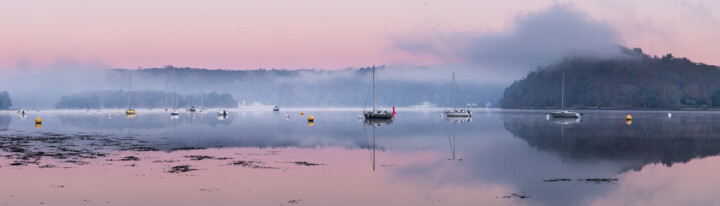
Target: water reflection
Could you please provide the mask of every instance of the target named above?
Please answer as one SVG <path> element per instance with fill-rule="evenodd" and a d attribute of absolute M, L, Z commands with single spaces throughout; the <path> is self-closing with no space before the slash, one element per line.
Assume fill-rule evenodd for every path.
<path fill-rule="evenodd" d="M 680 175 L 688 172 L 677 172 L 687 167 L 684 162 L 707 171 L 718 171 L 717 167 L 703 165 L 718 162 L 717 156 L 711 161 L 693 159 L 718 155 L 720 148 L 719 133 L 720 113 L 706 113 L 676 112 L 671 119 L 664 112 L 643 112 L 633 115 L 633 125 L 625 124 L 625 112 L 584 112 L 583 120 L 545 119 L 545 111 L 520 111 L 508 110 L 477 112 L 472 118 L 438 118 L 440 111 L 401 112 L 394 121 L 358 121 L 356 111 L 340 112 L 321 112 L 305 110 L 306 115 L 289 117 L 268 111 L 233 111 L 224 119 L 215 118 L 213 113 L 182 114 L 175 119 L 163 112 L 139 112 L 135 118 L 120 116 L 108 120 L 107 115 L 81 113 L 79 118 L 59 116 L 48 117 L 39 132 L 27 121 L 17 121 L 18 115 L 0 115 L 0 128 L 11 128 L 1 135 L 51 136 L 51 139 L 0 138 L 4 152 L 27 151 L 16 156 L 26 167 L 18 171 L 9 159 L 0 159 L 0 172 L 10 173 L 1 182 L 12 181 L 12 177 L 31 179 L 36 176 L 65 181 L 64 175 L 76 177 L 86 173 L 91 181 L 110 181 L 128 191 L 137 191 L 138 187 L 170 190 L 174 193 L 158 193 L 158 206 L 177 195 L 217 199 L 220 205 L 227 205 L 238 197 L 237 191 L 248 191 L 242 198 L 257 205 L 286 204 L 288 200 L 301 198 L 314 205 L 431 205 L 582 205 L 610 202 L 618 204 L 623 202 L 604 201 L 606 197 L 633 199 L 622 194 L 637 192 L 657 193 L 662 184 L 652 190 L 641 187 L 644 175 L 652 175 L 654 171 L 668 171 Z M 80 160 L 88 164 L 60 172 L 64 159 L 49 163 L 60 166 L 52 169 L 40 168 L 55 154 L 72 155 L 78 150 L 93 157 Z M 582 178 L 618 178 L 616 183 L 598 184 L 576 181 Z M 193 170 L 184 175 L 164 172 L 170 168 L 184 165 Z M 26 181 L 33 185 L 26 188 L 48 188 L 47 182 Z M 125 162 L 118 160 L 128 156 L 138 157 L 140 161 Z M 307 125 L 307 114 L 316 118 L 312 127 Z M 531 197 L 523 200 L 511 194 L 522 193 Z M 97 188 L 92 186 L 83 187 L 64 182 L 70 188 Z M 555 178 L 570 179 L 565 182 L 543 181 Z M 355 199 L 359 191 L 371 198 Z M 40 159 L 29 158 L 28 155 L 45 155 Z M 191 159 L 187 156 L 208 158 L 202 161 Z M 108 139 L 109 145 L 92 139 Z M 180 185 L 192 185 L 192 189 L 175 187 Z M 112 200 L 126 203 L 127 197 Z M 676 189 L 681 186 L 669 185 L 664 188 Z M 308 185 L 316 186 L 317 190 L 307 190 Z M 57 144 L 63 137 L 71 141 Z M 80 135 L 57 136 L 53 133 Z M 31 113 L 29 118 L 34 118 L 39 114 Z M 330 193 L 339 200 L 328 198 Z M 301 197 L 287 196 L 302 193 Z M 83 195 L 87 191 L 73 191 Z M 134 184 L 119 184 L 126 181 Z"/>
<path fill-rule="evenodd" d="M 540 118 L 524 115 L 503 115 L 505 129 L 515 136 L 525 141 L 531 146 L 550 153 L 557 154 L 573 161 L 590 163 L 600 161 L 607 161 L 624 162 L 625 166 L 621 171 L 633 169 L 637 170 L 648 164 L 661 163 L 667 166 L 671 166 L 676 163 L 684 163 L 696 158 L 718 155 L 720 151 L 719 128 L 712 125 L 720 122 L 720 116 L 697 113 L 685 113 L 670 119 L 663 117 L 663 112 L 633 115 L 635 122 L 628 125 L 622 114 L 595 113 L 583 116 L 583 120 L 558 120 L 544 121 Z"/>

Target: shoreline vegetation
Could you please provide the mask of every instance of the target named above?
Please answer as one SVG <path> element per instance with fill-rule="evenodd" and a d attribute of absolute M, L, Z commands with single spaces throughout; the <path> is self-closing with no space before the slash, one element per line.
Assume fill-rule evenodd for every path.
<path fill-rule="evenodd" d="M 561 100 L 560 81 L 561 73 L 565 72 L 565 108 L 603 110 L 720 110 L 720 67 L 693 62 L 686 58 L 677 58 L 668 53 L 661 57 L 645 55 L 640 48 L 630 49 L 621 46 L 622 55 L 612 58 L 603 58 L 580 56 L 568 57 L 557 63 L 541 67 L 507 87 L 500 102 L 502 108 L 511 109 L 559 109 Z"/>

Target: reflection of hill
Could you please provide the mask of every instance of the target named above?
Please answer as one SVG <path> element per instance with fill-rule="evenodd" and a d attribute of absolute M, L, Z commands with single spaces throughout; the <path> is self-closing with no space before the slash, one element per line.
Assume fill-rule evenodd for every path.
<path fill-rule="evenodd" d="M 503 117 L 505 128 L 516 137 L 523 139 L 531 146 L 547 152 L 554 153 L 561 156 L 565 159 L 583 162 L 595 160 L 628 161 L 632 163 L 634 168 L 640 168 L 644 165 L 652 163 L 661 163 L 668 166 L 679 162 L 683 163 L 695 158 L 700 158 L 720 154 L 720 128 L 714 127 L 712 123 L 720 121 L 716 115 L 693 115 L 672 119 L 653 117 L 634 122 L 628 126 L 623 119 L 602 118 L 600 113 L 596 117 L 584 116 L 581 123 L 563 127 L 559 125 L 553 124 L 549 121 L 539 118 L 516 118 L 508 116 Z"/>

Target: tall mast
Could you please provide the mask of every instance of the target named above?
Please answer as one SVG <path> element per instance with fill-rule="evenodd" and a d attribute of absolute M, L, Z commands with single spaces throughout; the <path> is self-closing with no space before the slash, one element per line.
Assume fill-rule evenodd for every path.
<path fill-rule="evenodd" d="M 375 74 L 375 66 L 373 66 L 372 69 L 372 97 L 373 109 L 373 113 L 375 110 L 375 84 L 374 80 Z"/>
<path fill-rule="evenodd" d="M 174 98 L 173 111 L 174 111 L 176 110 L 177 98 L 175 90 L 175 84 L 173 87 Z"/>
<path fill-rule="evenodd" d="M 132 108 L 131 99 L 131 74 L 129 74 L 129 108 Z"/>
<path fill-rule="evenodd" d="M 452 74 L 451 87 L 453 99 L 453 104 L 452 102 L 453 107 L 453 111 L 456 110 L 456 100 L 454 86 L 454 71 Z"/>
<path fill-rule="evenodd" d="M 561 96 L 561 110 L 564 110 L 564 71 L 562 74 L 562 81 Z"/>
<path fill-rule="evenodd" d="M 274 88 L 274 105 L 277 106 L 277 101 L 276 88 Z"/>

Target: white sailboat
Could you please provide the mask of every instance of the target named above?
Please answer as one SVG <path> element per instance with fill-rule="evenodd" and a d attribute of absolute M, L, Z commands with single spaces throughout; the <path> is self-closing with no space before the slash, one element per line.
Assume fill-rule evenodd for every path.
<path fill-rule="evenodd" d="M 564 110 L 564 73 L 563 71 L 562 77 L 561 96 L 561 110 L 557 111 L 554 111 L 550 113 L 553 118 L 580 118 L 580 113 L 574 112 L 568 110 Z"/>
<path fill-rule="evenodd" d="M 191 112 L 195 112 L 196 110 L 194 106 L 193 99 L 194 98 L 194 94 L 191 94 L 190 101 L 191 99 L 191 103 L 190 106 L 187 110 Z"/>
<path fill-rule="evenodd" d="M 366 120 L 371 119 L 384 119 L 388 120 L 393 119 L 393 114 L 389 113 L 388 111 L 382 110 L 376 110 L 375 105 L 375 68 L 373 65 L 372 72 L 372 101 L 373 107 L 372 111 L 363 111 L 364 116 Z"/>
<path fill-rule="evenodd" d="M 279 111 L 279 107 L 277 105 L 277 97 L 276 90 L 275 88 L 274 95 L 274 104 L 273 111 Z"/>
<path fill-rule="evenodd" d="M 173 104 L 173 108 L 171 112 L 170 111 L 171 116 L 178 116 L 179 114 L 179 112 L 177 110 L 177 98 L 175 88 L 175 86 L 173 86 L 174 99 L 172 100 L 174 101 Z"/>
<path fill-rule="evenodd" d="M 453 110 L 446 109 L 445 114 L 446 117 L 470 117 L 472 116 L 472 112 L 468 109 L 459 109 L 455 107 L 455 101 L 456 97 L 455 96 L 454 84 L 455 76 L 453 71 L 452 75 L 451 84 L 451 95 L 453 100 L 452 104 L 453 108 Z M 449 103 L 449 98 L 448 101 Z"/>

